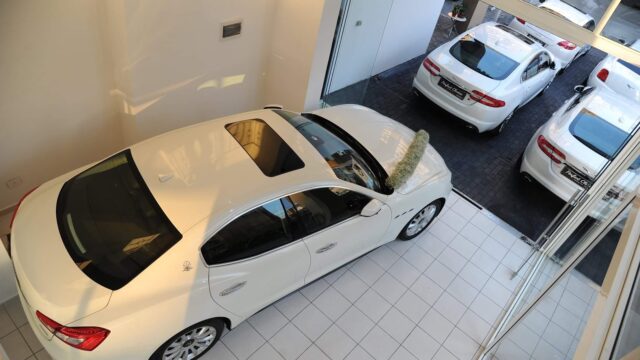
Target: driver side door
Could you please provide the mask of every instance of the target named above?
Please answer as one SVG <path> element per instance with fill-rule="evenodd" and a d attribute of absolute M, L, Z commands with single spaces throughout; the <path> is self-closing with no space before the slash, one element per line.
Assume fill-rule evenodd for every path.
<path fill-rule="evenodd" d="M 373 215 L 368 217 L 361 215 L 362 210 L 372 199 L 365 195 L 348 189 L 335 187 L 323 187 L 293 194 L 288 197 L 295 209 L 297 218 L 302 224 L 306 235 L 304 241 L 308 248 L 311 259 L 311 263 L 305 279 L 308 283 L 341 266 L 376 247 L 380 242 L 381 238 L 386 232 L 391 220 L 391 209 L 386 205 L 382 204 L 379 211 Z"/>

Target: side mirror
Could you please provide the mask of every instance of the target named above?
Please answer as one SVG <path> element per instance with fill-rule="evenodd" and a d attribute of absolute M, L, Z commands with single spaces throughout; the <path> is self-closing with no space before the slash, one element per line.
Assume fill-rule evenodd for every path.
<path fill-rule="evenodd" d="M 551 61 L 549 65 L 550 69 L 552 70 L 556 70 L 556 63 L 553 61 Z"/>
<path fill-rule="evenodd" d="M 574 87 L 574 91 L 577 93 L 581 94 L 590 92 L 593 88 L 594 87 L 581 85 L 577 85 Z"/>
<path fill-rule="evenodd" d="M 376 199 L 372 199 L 361 211 L 361 215 L 365 217 L 371 217 L 376 215 L 381 211 L 383 204 L 382 202 Z"/>

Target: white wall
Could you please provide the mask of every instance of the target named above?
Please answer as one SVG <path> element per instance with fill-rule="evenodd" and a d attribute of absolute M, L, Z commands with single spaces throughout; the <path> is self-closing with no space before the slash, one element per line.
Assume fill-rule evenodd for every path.
<path fill-rule="evenodd" d="M 293 0 L 189 0 L 105 0 L 101 1 L 69 0 L 44 1 L 34 0 L 2 0 L 0 6 L 0 209 L 14 205 L 22 195 L 33 187 L 67 171 L 97 160 L 127 145 L 170 130 L 221 116 L 260 108 L 267 103 L 280 103 L 296 111 L 318 107 L 339 8 L 340 0 L 305 1 Z M 242 35 L 229 39 L 221 40 L 221 22 L 242 19 Z M 14 190 L 7 189 L 4 182 L 19 175 L 25 182 Z"/>
<path fill-rule="evenodd" d="M 266 80 L 263 100 L 267 103 L 278 103 L 291 110 L 301 111 L 318 107 L 323 83 L 338 15 L 340 0 L 321 0 L 311 1 L 289 0 L 276 0 L 271 41 L 267 55 Z"/>
<path fill-rule="evenodd" d="M 13 205 L 25 192 L 51 178 L 107 155 L 122 145 L 120 124 L 109 95 L 111 80 L 100 27 L 101 16 L 98 2 L 81 0 L 50 1 L 28 0 L 2 0 L 0 4 L 0 209 Z M 23 179 L 22 185 L 9 190 L 4 182 L 18 176 Z"/>
<path fill-rule="evenodd" d="M 112 45 L 119 49 L 114 52 L 118 93 L 121 97 L 121 112 L 126 141 L 130 143 L 173 129 L 216 117 L 257 108 L 262 105 L 262 92 L 266 60 L 266 52 L 269 46 L 275 0 L 247 0 L 225 1 L 197 0 L 192 1 L 152 0 L 130 1 L 117 0 L 109 3 L 110 13 L 115 24 L 110 33 Z M 242 32 L 240 36 L 221 40 L 221 23 L 237 19 L 242 21 Z"/>
<path fill-rule="evenodd" d="M 373 69 L 372 74 L 377 74 L 425 53 L 440 15 L 445 0 L 394 0 L 387 22 L 385 31 Z"/>
<path fill-rule="evenodd" d="M 444 0 L 434 0 L 430 1 L 418 0 L 352 0 L 348 12 L 344 31 L 334 69 L 334 73 L 329 92 L 335 91 L 384 71 L 425 53 L 436 25 Z M 356 20 L 361 20 L 363 25 L 355 26 Z"/>

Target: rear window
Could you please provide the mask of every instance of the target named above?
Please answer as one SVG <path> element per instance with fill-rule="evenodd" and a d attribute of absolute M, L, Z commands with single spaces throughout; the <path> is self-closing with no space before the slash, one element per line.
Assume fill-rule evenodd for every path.
<path fill-rule="evenodd" d="M 109 158 L 77 175 L 64 184 L 57 202 L 57 221 L 64 245 L 75 263 L 90 278 L 101 285 L 112 290 L 117 290 L 133 279 L 181 239 L 182 235 L 178 232 L 160 208 L 147 187 L 133 161 L 130 151 L 126 150 Z"/>
<path fill-rule="evenodd" d="M 495 80 L 503 80 L 508 77 L 519 64 L 514 60 L 493 49 L 469 35 L 466 35 L 450 48 L 450 54 L 455 58 L 466 66 L 485 76 Z"/>
<path fill-rule="evenodd" d="M 618 59 L 618 62 L 624 66 L 631 70 L 635 73 L 639 75 L 640 75 L 640 67 L 630 63 L 621 59 Z"/>
<path fill-rule="evenodd" d="M 619 148 L 623 145 L 629 134 L 615 126 L 586 109 L 582 109 L 575 118 L 571 124 L 569 130 L 574 137 L 590 149 L 609 160 L 611 160 L 617 152 Z"/>
<path fill-rule="evenodd" d="M 251 119 L 228 124 L 225 126 L 227 130 L 243 148 L 265 175 L 271 177 L 303 168 L 304 163 L 282 138 L 267 124 L 263 120 L 255 119 Z"/>

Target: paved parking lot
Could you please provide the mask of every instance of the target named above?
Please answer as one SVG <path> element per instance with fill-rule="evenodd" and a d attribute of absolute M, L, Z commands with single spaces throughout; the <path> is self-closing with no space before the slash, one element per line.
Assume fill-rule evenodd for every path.
<path fill-rule="evenodd" d="M 565 203 L 537 184 L 525 184 L 519 177 L 518 160 L 533 134 L 565 100 L 573 96 L 573 87 L 581 83 L 605 54 L 595 49 L 578 60 L 563 74 L 557 77 L 543 96 L 536 98 L 516 113 L 503 133 L 496 137 L 475 134 L 467 130 L 454 117 L 424 98 L 414 95 L 412 91 L 412 80 L 424 57 L 418 57 L 376 76 L 333 93 L 325 99 L 329 104 L 359 103 L 403 123 L 414 130 L 425 129 L 431 136 L 430 142 L 442 155 L 452 172 L 454 186 L 475 201 L 492 212 L 530 238 L 535 239 L 545 228 Z M 434 36 L 434 41 L 443 41 L 441 35 L 450 25 L 441 20 Z"/>

